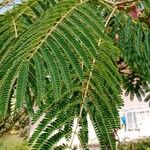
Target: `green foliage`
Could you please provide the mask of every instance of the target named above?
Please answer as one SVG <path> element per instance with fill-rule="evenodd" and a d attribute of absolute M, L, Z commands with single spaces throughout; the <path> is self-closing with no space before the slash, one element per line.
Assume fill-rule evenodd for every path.
<path fill-rule="evenodd" d="M 150 69 L 149 71 L 150 66 L 150 62 L 149 61 L 150 55 L 149 51 L 150 43 L 149 44 L 150 38 L 150 31 L 148 27 L 143 24 L 138 22 L 139 23 L 135 24 L 129 19 L 125 25 L 125 27 L 122 33 L 120 33 L 120 37 L 119 46 L 121 49 L 123 53 L 123 57 L 124 57 L 126 62 L 128 62 L 129 66 L 134 70 L 132 71 L 137 72 L 144 77 L 144 79 L 148 81 L 149 83 Z M 134 56 L 131 55 L 131 53 L 134 53 Z"/>
<path fill-rule="evenodd" d="M 139 139 L 134 141 L 126 142 L 122 143 L 118 145 L 118 150 L 149 150 L 150 148 L 150 138 L 142 138 L 144 139 Z"/>
<path fill-rule="evenodd" d="M 0 117 L 4 117 L 9 112 L 11 103 L 11 99 L 16 93 L 16 102 L 13 104 L 18 111 L 25 104 L 29 113 L 33 115 L 32 123 L 35 124 L 40 118 L 40 122 L 34 132 L 29 142 L 31 149 L 40 150 L 73 148 L 74 133 L 77 132 L 81 145 L 83 149 L 88 149 L 88 126 L 87 115 L 89 115 L 94 127 L 99 142 L 102 149 L 107 149 L 116 150 L 116 141 L 114 137 L 114 129 L 118 129 L 120 124 L 118 110 L 123 104 L 120 94 L 121 90 L 120 84 L 122 80 L 118 71 L 116 61 L 124 51 L 123 50 L 124 47 L 118 46 L 122 52 L 114 45 L 112 38 L 105 34 L 107 23 L 104 26 L 104 19 L 105 15 L 101 15 L 96 2 L 89 1 L 69 0 L 60 1 L 52 0 L 31 0 L 14 8 L 9 12 L 7 12 L 0 17 L 0 31 L 1 35 L 0 50 Z M 144 40 L 141 44 L 145 48 L 144 55 L 148 52 L 147 46 L 150 46 L 147 42 L 149 32 L 145 31 L 144 34 L 141 26 L 140 31 L 134 31 L 134 34 L 139 38 L 137 35 L 145 35 Z M 73 123 L 75 118 L 77 119 L 77 130 L 79 127 L 79 131 L 72 132 Z M 69 144 L 56 145 L 65 137 Z M 32 108 L 35 104 L 39 108 L 38 111 L 34 113 Z M 140 46 L 136 48 L 139 57 L 141 55 Z M 134 68 L 140 69 L 140 64 Z M 144 65 L 146 69 L 150 66 Z M 145 75 L 142 69 L 141 74 Z M 128 34 L 123 29 L 123 33 Z M 137 42 L 135 39 L 134 47 Z M 126 60 L 130 62 L 131 58 Z M 141 25 L 138 23 L 137 28 Z"/>
<path fill-rule="evenodd" d="M 149 85 L 150 81 L 150 58 L 150 41 L 150 32 L 149 25 L 139 19 L 140 20 L 134 20 L 130 18 L 126 18 L 123 13 L 120 13 L 114 18 L 113 23 L 113 30 L 111 34 L 115 40 L 116 45 L 121 51 L 121 58 L 119 62 L 120 63 L 124 63 L 129 66 L 121 68 L 124 70 L 130 70 L 130 72 L 125 71 L 123 74 L 123 88 L 126 89 L 126 95 L 130 95 L 131 101 L 134 97 L 135 94 L 139 100 L 142 100 L 142 96 L 145 96 L 145 93 L 150 89 Z M 118 39 L 114 38 L 116 34 L 118 35 Z"/>

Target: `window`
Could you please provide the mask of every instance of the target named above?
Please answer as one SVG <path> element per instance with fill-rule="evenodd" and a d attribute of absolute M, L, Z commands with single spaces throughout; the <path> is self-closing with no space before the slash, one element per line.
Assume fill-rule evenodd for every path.
<path fill-rule="evenodd" d="M 141 110 L 143 111 L 139 110 L 127 111 L 125 112 L 127 123 L 126 129 L 129 131 L 138 130 L 142 129 L 141 128 L 144 124 L 145 123 L 150 119 L 150 109 L 148 110 Z"/>

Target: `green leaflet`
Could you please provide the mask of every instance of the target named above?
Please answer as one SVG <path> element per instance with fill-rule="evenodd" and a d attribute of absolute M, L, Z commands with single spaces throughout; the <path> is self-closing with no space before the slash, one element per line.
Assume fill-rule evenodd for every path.
<path fill-rule="evenodd" d="M 64 40 L 64 38 L 62 38 L 63 35 L 59 33 L 60 34 L 57 34 L 57 30 L 54 34 L 54 35 L 56 39 L 57 42 L 58 40 L 58 44 L 56 45 L 60 45 L 60 49 L 61 47 L 69 58 L 74 68 L 77 73 L 77 74 L 81 80 L 83 79 L 83 75 L 82 70 L 80 66 L 80 64 L 77 57 L 74 53 L 72 49 L 74 48 L 72 47 L 69 45 L 68 46 L 68 41 Z"/>
<path fill-rule="evenodd" d="M 27 60 L 26 62 L 22 62 L 24 63 L 22 64 L 19 72 L 17 81 L 16 94 L 16 109 L 19 109 L 20 110 L 22 106 L 24 101 L 25 101 L 25 95 L 27 86 L 28 76 L 29 64 L 27 63 L 29 63 Z"/>
<path fill-rule="evenodd" d="M 14 84 L 16 80 L 19 66 L 18 62 L 15 66 L 15 67 L 13 66 L 8 70 L 6 75 L 4 77 L 0 84 L 0 117 L 2 117 L 6 115 L 8 111 L 9 105 L 9 100 L 10 100 L 13 89 Z"/>
<path fill-rule="evenodd" d="M 32 117 L 34 113 L 33 107 L 33 103 L 31 97 L 29 89 L 28 89 L 26 93 L 25 94 L 25 102 L 27 111 L 30 117 Z"/>
<path fill-rule="evenodd" d="M 54 150 L 65 150 L 69 147 L 68 146 L 67 144 L 62 144 L 59 146 L 54 147 Z"/>
<path fill-rule="evenodd" d="M 69 133 L 70 135 L 70 131 L 66 131 L 62 129 L 60 131 L 48 139 L 47 141 L 43 146 L 41 150 L 45 149 L 43 150 L 50 150 L 48 149 L 53 150 L 55 146 L 51 146 L 54 145 L 63 138 L 63 137 L 68 135 Z"/>
<path fill-rule="evenodd" d="M 57 141 L 52 141 L 50 136 L 52 136 L 54 131 L 54 134 L 56 130 L 57 131 L 59 129 L 63 128 L 63 124 L 64 125 L 74 118 L 74 116 L 70 113 L 72 112 L 65 112 L 62 116 L 62 113 L 59 117 L 58 115 L 58 119 L 55 119 L 57 120 L 51 122 L 49 126 L 46 127 L 38 138 L 37 141 L 38 142 L 33 145 L 33 149 L 42 150 L 46 147 L 47 143 L 48 142 L 52 143 L 56 142 L 57 144 Z M 51 148 L 53 145 L 54 144 L 49 144 L 51 145 L 47 146 Z M 62 135 L 62 136 L 66 136 L 65 134 L 67 133 L 65 131 L 64 133 L 66 133 Z M 68 132 L 67 134 L 69 134 Z"/>
<path fill-rule="evenodd" d="M 86 108 L 88 109 L 90 118 L 93 124 L 95 131 L 97 135 L 98 141 L 99 139 L 100 146 L 102 149 L 111 148 L 113 150 L 117 149 L 115 147 L 115 139 L 112 138 L 112 128 L 110 127 L 111 123 L 110 125 L 108 118 L 106 116 L 102 116 L 104 115 L 101 110 L 96 106 L 98 105 L 94 105 L 94 107 L 90 107 L 90 105 L 87 105 Z M 97 110 L 100 113 L 96 113 Z"/>
<path fill-rule="evenodd" d="M 88 134 L 88 125 L 87 114 L 85 110 L 85 108 L 82 113 L 82 118 L 80 119 L 79 126 L 80 128 L 79 132 L 78 137 L 80 141 L 82 149 L 86 150 L 90 150 L 88 148 L 88 139 L 89 141 Z"/>
<path fill-rule="evenodd" d="M 49 109 L 49 111 L 42 121 L 40 122 L 36 130 L 33 134 L 32 137 L 31 137 L 29 142 L 32 144 L 36 139 L 38 143 L 38 140 L 35 138 L 39 138 L 38 137 L 41 133 L 40 131 L 44 130 L 48 125 L 54 118 L 60 118 L 57 116 L 61 116 L 62 114 L 63 113 L 67 111 L 69 111 L 67 110 L 71 108 L 69 107 L 73 107 L 73 109 L 75 105 L 79 104 L 80 101 L 77 99 L 78 100 L 71 99 L 73 100 L 69 100 L 63 99 L 65 100 L 60 100 L 62 101 L 58 103 L 54 103 Z M 49 130 L 51 130 L 51 127 L 49 127 Z M 58 110 L 57 108 L 59 108 L 59 112 Z M 39 115 L 41 116 L 41 112 Z M 44 141 L 44 138 L 43 139 Z"/>
<path fill-rule="evenodd" d="M 83 45 L 79 44 L 79 41 L 77 40 L 78 34 L 77 35 L 75 31 L 74 33 L 72 29 L 69 25 L 68 27 L 67 24 L 63 23 L 64 24 L 59 27 L 59 32 L 61 32 L 61 34 L 73 48 L 72 49 L 74 50 L 74 54 L 76 52 L 82 59 L 86 67 L 89 69 L 91 68 L 91 65 L 88 57 L 89 57 L 87 54 Z"/>
<path fill-rule="evenodd" d="M 56 58 L 56 61 L 57 59 L 59 65 L 58 65 L 61 75 L 62 78 L 67 88 L 70 89 L 72 87 L 71 82 L 69 70 L 67 66 L 68 66 L 67 61 L 66 63 L 65 58 L 60 49 L 60 48 L 54 40 L 55 39 L 48 39 L 47 44 L 47 45 L 51 50 Z"/>
<path fill-rule="evenodd" d="M 33 60 L 34 58 L 35 66 L 36 79 L 37 85 L 37 103 L 40 105 L 43 101 L 44 103 L 45 95 L 45 73 L 43 61 L 41 57 L 37 52 L 35 56 L 34 54 Z"/>

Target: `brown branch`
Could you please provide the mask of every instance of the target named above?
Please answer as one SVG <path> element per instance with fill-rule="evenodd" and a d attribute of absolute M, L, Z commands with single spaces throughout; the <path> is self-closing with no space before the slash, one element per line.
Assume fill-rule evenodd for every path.
<path fill-rule="evenodd" d="M 125 0 L 117 2 L 113 2 L 108 0 L 103 0 L 107 3 L 108 3 L 112 5 L 118 5 L 130 3 L 137 2 L 139 0 Z"/>
<path fill-rule="evenodd" d="M 106 21 L 105 26 L 104 24 L 105 28 L 108 24 L 110 20 L 114 14 L 115 10 L 116 12 L 117 6 L 115 6 L 112 11 L 107 20 Z"/>

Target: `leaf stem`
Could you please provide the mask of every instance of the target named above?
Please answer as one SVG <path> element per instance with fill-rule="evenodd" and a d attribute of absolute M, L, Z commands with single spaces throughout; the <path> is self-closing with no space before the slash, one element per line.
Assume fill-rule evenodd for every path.
<path fill-rule="evenodd" d="M 82 115 L 82 112 L 84 107 L 84 103 L 86 99 L 88 92 L 90 81 L 92 77 L 92 74 L 94 67 L 96 61 L 94 57 L 92 64 L 92 67 L 90 73 L 89 72 L 89 77 L 87 82 L 83 96 L 82 104 L 81 104 L 79 116 L 77 119 L 77 121 L 73 136 L 72 137 L 69 148 L 69 150 L 71 150 L 73 142 L 75 137 L 75 133 L 77 133 L 77 131 L 80 119 Z"/>
<path fill-rule="evenodd" d="M 104 24 L 105 28 L 106 28 L 110 20 L 114 14 L 117 9 L 117 6 L 115 6 L 112 11 L 107 20 L 106 21 L 105 26 Z"/>
<path fill-rule="evenodd" d="M 15 32 L 15 36 L 17 39 L 18 36 L 16 24 L 14 17 L 13 19 L 13 24 Z"/>

